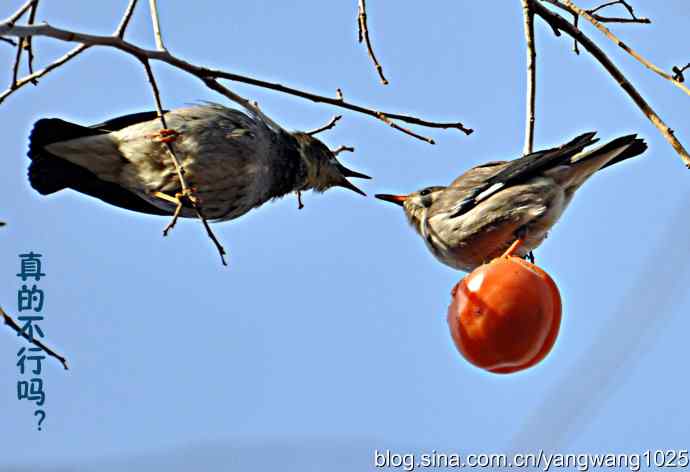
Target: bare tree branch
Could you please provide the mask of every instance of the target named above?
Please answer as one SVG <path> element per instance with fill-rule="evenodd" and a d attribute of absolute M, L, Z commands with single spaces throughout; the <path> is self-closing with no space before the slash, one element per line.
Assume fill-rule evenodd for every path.
<path fill-rule="evenodd" d="M 21 329 L 21 328 L 0 306 L 0 315 L 2 315 L 4 322 L 7 325 L 20 335 L 33 344 L 40 348 L 50 356 L 56 358 L 62 365 L 65 370 L 68 370 L 68 366 L 66 358 L 60 355 L 39 340 L 31 337 Z"/>
<path fill-rule="evenodd" d="M 149 0 L 150 11 L 156 46 L 159 51 L 167 51 L 163 41 L 160 25 L 157 3 L 157 0 Z"/>
<path fill-rule="evenodd" d="M 7 24 L 12 27 L 16 21 L 24 15 L 32 6 L 37 0 L 29 0 L 24 4 L 11 16 L 7 19 L 2 22 Z"/>
<path fill-rule="evenodd" d="M 33 65 L 34 57 L 32 43 L 32 39 L 33 38 L 29 37 L 24 39 L 24 47 L 27 52 L 28 62 L 27 62 L 29 74 L 34 74 Z M 35 18 L 38 6 L 39 0 L 36 0 L 32 5 L 30 10 L 28 22 L 29 25 L 33 25 L 35 21 Z M 37 85 L 37 81 L 31 80 L 32 84 Z M 13 82 L 16 87 L 16 80 Z"/>
<path fill-rule="evenodd" d="M 552 28 L 563 31 L 575 39 L 602 65 L 647 117 L 652 122 L 680 156 L 686 166 L 690 168 L 690 156 L 675 136 L 673 130 L 669 128 L 622 73 L 601 49 L 580 30 L 571 25 L 565 18 L 551 11 L 538 2 L 534 2 L 535 13 L 550 24 Z"/>
<path fill-rule="evenodd" d="M 325 131 L 333 128 L 336 124 L 342 117 L 342 115 L 336 115 L 326 124 L 318 128 L 311 131 L 305 133 L 312 136 Z"/>
<path fill-rule="evenodd" d="M 15 46 L 18 44 L 13 40 L 8 38 L 2 37 L 0 37 L 0 42 L 4 42 L 13 46 Z"/>
<path fill-rule="evenodd" d="M 366 7 L 366 0 L 359 0 L 358 5 L 358 40 L 360 43 L 364 42 L 367 48 L 368 53 L 376 69 L 382 84 L 387 86 L 388 82 L 383 73 L 383 69 L 376 57 L 372 47 L 368 31 Z"/>
<path fill-rule="evenodd" d="M 430 128 L 457 129 L 466 134 L 471 134 L 473 130 L 465 127 L 461 122 L 434 122 L 403 114 L 383 112 L 347 102 L 343 99 L 326 97 L 286 86 L 228 72 L 210 69 L 194 65 L 180 59 L 165 51 L 146 50 L 124 40 L 113 36 L 100 36 L 74 32 L 53 27 L 47 24 L 28 26 L 12 26 L 5 23 L 0 23 L 0 35 L 6 35 L 15 37 L 36 36 L 42 36 L 70 42 L 76 42 L 93 46 L 104 46 L 121 50 L 139 59 L 159 60 L 195 76 L 203 81 L 206 85 L 237 102 L 237 95 L 220 85 L 215 79 L 226 79 L 276 91 L 320 103 L 324 103 L 374 117 L 389 124 L 393 119 L 411 124 Z M 394 123 L 390 126 L 430 143 L 435 143 L 432 140 L 404 130 L 401 126 Z"/>
<path fill-rule="evenodd" d="M 130 0 L 130 1 L 126 10 L 117 29 L 116 28 L 115 36 L 121 39 L 123 38 L 137 4 L 138 0 Z"/>
<path fill-rule="evenodd" d="M 534 25 L 534 13 L 532 4 L 534 0 L 521 0 L 522 4 L 524 20 L 524 30 L 526 42 L 527 56 L 527 80 L 525 138 L 523 152 L 524 156 L 533 152 L 534 137 L 535 119 L 536 89 L 536 59 Z"/>
<path fill-rule="evenodd" d="M 682 82 L 677 80 L 672 76 L 662 70 L 635 51 L 622 41 L 600 22 L 592 16 L 589 12 L 582 9 L 576 5 L 570 0 L 563 0 L 564 6 L 574 13 L 582 17 L 591 23 L 608 38 L 646 67 L 665 79 L 671 82 L 690 96 L 690 90 Z"/>

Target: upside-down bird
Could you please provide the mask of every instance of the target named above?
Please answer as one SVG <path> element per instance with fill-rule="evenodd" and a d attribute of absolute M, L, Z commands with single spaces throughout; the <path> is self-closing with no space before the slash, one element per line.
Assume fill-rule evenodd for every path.
<path fill-rule="evenodd" d="M 511 161 L 494 161 L 474 167 L 458 177 L 449 186 L 431 186 L 407 195 L 377 194 L 377 198 L 402 206 L 409 222 L 438 260 L 451 267 L 468 272 L 500 255 L 517 240 L 521 241 L 516 254 L 524 257 L 542 243 L 571 200 L 576 190 L 593 174 L 603 168 L 641 154 L 648 146 L 634 135 L 620 137 L 589 151 L 583 149 L 597 141 L 594 131 L 581 135 L 559 147 L 535 152 Z"/>
<path fill-rule="evenodd" d="M 172 157 L 167 147 L 169 143 L 185 171 L 184 178 L 198 200 L 205 217 L 211 220 L 222 221 L 236 218 L 272 199 L 311 189 L 321 192 L 337 185 L 364 195 L 362 191 L 348 181 L 348 177 L 371 178 L 343 166 L 323 143 L 308 133 L 287 131 L 253 113 L 248 114 L 216 104 L 209 103 L 167 111 L 164 115 L 168 129 L 161 131 L 161 123 L 155 111 L 131 114 L 90 126 L 83 126 L 54 118 L 37 120 L 31 133 L 28 156 L 31 160 L 28 173 L 31 186 L 44 196 L 68 188 L 100 199 L 109 204 L 138 212 L 157 215 L 172 215 L 176 209 L 182 189 Z M 188 204 L 181 209 L 180 217 L 197 217 L 192 205 Z"/>

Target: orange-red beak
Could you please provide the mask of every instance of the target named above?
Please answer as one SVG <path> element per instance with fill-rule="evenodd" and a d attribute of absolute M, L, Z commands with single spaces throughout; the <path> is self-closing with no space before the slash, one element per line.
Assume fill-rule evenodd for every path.
<path fill-rule="evenodd" d="M 396 204 L 400 206 L 403 206 L 404 202 L 407 200 L 408 196 L 406 195 L 402 195 L 380 194 L 376 194 L 375 197 L 376 198 Z"/>

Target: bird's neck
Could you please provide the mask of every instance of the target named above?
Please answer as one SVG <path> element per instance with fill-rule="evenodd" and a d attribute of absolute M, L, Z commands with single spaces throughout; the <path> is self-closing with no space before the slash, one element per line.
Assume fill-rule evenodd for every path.
<path fill-rule="evenodd" d="M 410 224 L 413 228 L 420 236 L 424 237 L 424 229 L 426 225 L 427 216 L 427 212 L 425 208 L 416 207 L 409 211 L 406 211 L 406 215 Z"/>
<path fill-rule="evenodd" d="M 302 158 L 299 144 L 293 137 L 284 132 L 280 137 L 283 142 L 279 145 L 275 147 L 277 155 L 273 156 L 272 175 L 272 183 L 269 191 L 271 198 L 278 198 L 294 191 L 308 189 L 308 167 Z"/>

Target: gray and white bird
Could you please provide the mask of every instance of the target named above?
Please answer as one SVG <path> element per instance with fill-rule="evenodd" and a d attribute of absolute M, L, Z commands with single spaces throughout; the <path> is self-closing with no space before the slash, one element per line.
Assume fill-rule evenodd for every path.
<path fill-rule="evenodd" d="M 543 242 L 550 228 L 554 225 L 570 202 L 576 190 L 591 176 L 600 169 L 639 155 L 647 149 L 646 143 L 634 135 L 620 137 L 590 151 L 583 150 L 597 141 L 594 131 L 580 135 L 560 147 L 539 151 L 511 161 L 494 161 L 474 167 L 457 178 L 448 186 L 432 186 L 407 195 L 377 194 L 377 198 L 401 205 L 411 226 L 424 240 L 428 248 L 439 261 L 451 267 L 468 272 L 502 254 L 517 240 L 522 240 L 515 254 L 525 257 Z"/>
<path fill-rule="evenodd" d="M 169 129 L 174 130 L 174 151 L 185 170 L 185 180 L 199 199 L 205 216 L 211 220 L 222 221 L 236 218 L 272 199 L 281 197 L 289 193 L 310 190 L 321 192 L 337 185 L 364 195 L 362 191 L 348 181 L 348 177 L 370 179 L 366 175 L 346 169 L 323 143 L 307 133 L 286 131 L 254 114 L 248 114 L 216 104 L 203 104 L 169 111 L 164 114 Z M 115 118 L 93 126 L 82 126 L 59 119 L 42 119 L 36 122 L 31 135 L 28 155 L 31 160 L 28 173 L 31 186 L 44 196 L 68 188 L 100 199 L 109 204 L 138 212 L 157 215 L 172 215 L 177 206 L 175 202 L 182 189 L 172 159 L 166 146 L 171 137 L 161 133 L 161 124 L 156 112 L 143 112 Z M 180 216 L 195 217 L 196 213 L 190 205 L 182 210 Z"/>

